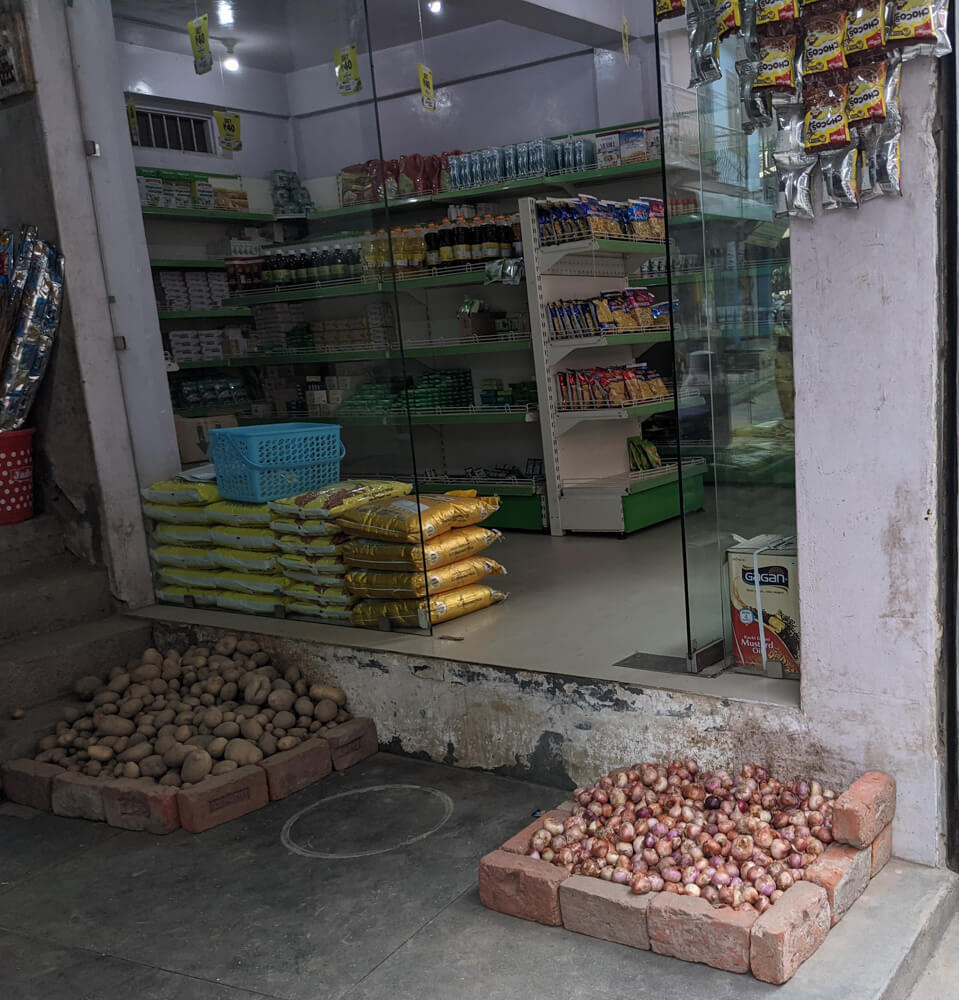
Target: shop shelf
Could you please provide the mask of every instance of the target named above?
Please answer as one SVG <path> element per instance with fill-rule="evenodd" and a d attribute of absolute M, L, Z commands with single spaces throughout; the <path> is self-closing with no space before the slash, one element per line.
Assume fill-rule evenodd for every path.
<path fill-rule="evenodd" d="M 324 283 L 316 282 L 283 288 L 277 291 L 247 293 L 224 300 L 225 304 L 232 306 L 251 305 L 377 294 L 391 294 L 394 286 L 393 281 L 366 282 L 355 280 L 350 282 Z M 485 284 L 485 265 L 461 265 L 462 269 L 452 272 L 433 272 L 415 276 L 398 278 L 395 283 L 396 290 L 403 291 L 480 284 Z"/>
<path fill-rule="evenodd" d="M 666 243 L 644 240 L 624 236 L 617 238 L 591 238 L 540 246 L 536 252 L 541 272 L 548 271 L 564 258 L 571 255 L 599 258 L 622 258 L 628 255 L 658 256 L 666 253 Z"/>
<path fill-rule="evenodd" d="M 238 422 L 242 422 L 247 419 L 248 409 L 241 406 L 234 405 L 219 407 L 190 407 L 178 409 L 174 411 L 177 416 L 188 418 L 200 418 L 233 415 L 237 417 Z M 257 420 L 249 420 L 254 424 Z"/>
<path fill-rule="evenodd" d="M 272 214 L 229 211 L 190 209 L 183 209 L 148 206 L 141 206 L 142 214 L 148 218 L 166 218 L 190 221 L 205 222 L 227 222 L 246 223 L 252 222 L 263 223 L 271 223 L 275 220 Z"/>
<path fill-rule="evenodd" d="M 579 350 L 623 345 L 663 343 L 670 341 L 670 332 L 668 327 L 651 329 L 611 334 L 600 334 L 589 337 L 552 338 L 549 343 L 549 358 L 551 366 L 558 364 L 573 351 Z"/>
<path fill-rule="evenodd" d="M 210 310 L 188 311 L 158 311 L 158 317 L 162 320 L 187 319 L 206 319 L 252 317 L 252 311 L 247 307 L 232 307 Z"/>
<path fill-rule="evenodd" d="M 503 423 L 534 423 L 539 419 L 536 409 L 520 407 L 464 407 L 460 408 L 417 410 L 410 411 L 409 422 L 418 425 L 476 424 Z M 293 421 L 312 421 L 334 423 L 344 426 L 402 426 L 407 424 L 406 410 L 394 410 L 387 413 L 345 414 L 333 414 L 321 417 L 308 417 L 298 416 L 263 418 L 241 418 L 239 423 L 273 423 Z"/>
<path fill-rule="evenodd" d="M 150 264 L 152 269 L 183 269 L 187 270 L 210 269 L 224 270 L 226 266 L 225 261 L 221 260 L 197 259 L 151 259 Z"/>
<path fill-rule="evenodd" d="M 414 341 L 404 344 L 403 352 L 407 358 L 455 356 L 529 350 L 531 346 L 530 332 L 517 333 L 494 335 L 457 340 L 447 340 L 431 342 L 425 341 Z M 399 357 L 400 353 L 398 349 L 394 349 L 392 356 Z"/>
<path fill-rule="evenodd" d="M 672 411 L 675 407 L 674 396 L 670 394 L 641 402 L 635 402 L 630 404 L 598 406 L 580 409 L 560 409 L 556 411 L 556 421 L 558 433 L 563 433 L 580 422 L 622 420 L 634 417 L 644 418 L 659 413 Z M 701 395 L 682 393 L 678 402 L 681 409 L 705 404 Z"/>
<path fill-rule="evenodd" d="M 672 275 L 673 283 L 691 283 L 709 277 L 722 281 L 732 281 L 771 274 L 774 269 L 789 265 L 789 260 L 774 260 L 750 264 L 734 269 L 701 269 Z M 649 287 L 668 284 L 666 275 L 646 276 L 636 274 L 631 276 L 628 283 L 630 287 Z"/>

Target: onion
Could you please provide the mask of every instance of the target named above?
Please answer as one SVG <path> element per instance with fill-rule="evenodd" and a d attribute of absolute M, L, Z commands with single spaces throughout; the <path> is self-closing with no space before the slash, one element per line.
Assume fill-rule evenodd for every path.
<path fill-rule="evenodd" d="M 633 847 L 631 843 L 623 841 L 616 842 L 615 849 L 616 853 L 628 856 L 633 855 Z"/>
<path fill-rule="evenodd" d="M 770 908 L 771 904 L 769 899 L 764 896 L 760 896 L 759 900 L 755 904 L 755 909 L 761 914 Z"/>
<path fill-rule="evenodd" d="M 553 836 L 550 847 L 551 846 L 555 852 L 565 847 L 566 847 L 566 838 L 561 835 Z"/>
<path fill-rule="evenodd" d="M 606 866 L 599 871 L 599 878 L 606 881 L 614 881 L 615 870 L 613 868 Z"/>
<path fill-rule="evenodd" d="M 777 860 L 781 860 L 787 857 L 791 851 L 790 845 L 787 841 L 776 838 L 769 847 L 769 852 L 772 857 Z"/>
<path fill-rule="evenodd" d="M 776 878 L 776 885 L 778 889 L 784 891 L 791 887 L 794 883 L 793 877 L 789 871 L 782 871 Z"/>
<path fill-rule="evenodd" d="M 662 877 L 666 882 L 679 883 L 682 878 L 682 874 L 678 868 L 672 867 L 668 867 L 661 870 Z"/>
<path fill-rule="evenodd" d="M 751 904 L 751 905 L 756 903 L 760 897 L 760 894 L 754 886 L 751 885 L 744 888 L 742 892 L 744 902 Z"/>
<path fill-rule="evenodd" d="M 593 802 L 601 804 L 605 804 L 609 801 L 607 792 L 603 789 L 597 789 L 593 794 Z"/>
<path fill-rule="evenodd" d="M 609 869 L 607 870 L 611 871 L 610 879 L 619 884 L 627 884 L 630 880 L 630 874 L 628 871 L 620 869 L 615 870 Z"/>
<path fill-rule="evenodd" d="M 800 869 L 803 865 L 802 854 L 794 852 L 788 856 L 787 861 L 788 866 L 792 869 Z"/>
<path fill-rule="evenodd" d="M 812 836 L 824 844 L 829 844 L 833 839 L 831 830 L 825 826 L 818 826 L 811 831 Z"/>
<path fill-rule="evenodd" d="M 541 852 L 541 856 L 542 860 L 549 862 L 553 862 L 555 855 L 551 848 L 547 848 Z"/>
<path fill-rule="evenodd" d="M 717 904 L 719 899 L 719 890 L 710 885 L 702 888 L 701 891 L 701 897 L 711 904 Z"/>
<path fill-rule="evenodd" d="M 755 884 L 756 889 L 762 894 L 766 896 L 771 896 L 773 892 L 775 892 L 777 888 L 775 881 L 767 876 L 762 876 Z"/>
<path fill-rule="evenodd" d="M 541 857 L 539 850 L 532 850 L 528 856 L 534 859 L 540 859 Z"/>
<path fill-rule="evenodd" d="M 693 883 L 684 885 L 684 894 L 690 896 L 697 897 L 701 897 L 701 889 L 697 884 Z"/>
<path fill-rule="evenodd" d="M 810 793 L 810 785 L 805 781 L 800 780 L 796 785 L 796 793 L 802 800 L 808 797 Z"/>
<path fill-rule="evenodd" d="M 718 888 L 722 888 L 728 886 L 731 881 L 731 877 L 726 871 L 715 871 L 711 879 L 713 885 Z"/>
<path fill-rule="evenodd" d="M 663 890 L 665 882 L 660 873 L 656 872 L 649 872 L 647 876 L 649 883 L 650 891 L 658 892 Z"/>
<path fill-rule="evenodd" d="M 731 846 L 730 855 L 737 861 L 746 861 L 750 859 L 753 851 L 753 840 L 751 836 L 745 835 L 740 835 L 734 840 Z"/>
<path fill-rule="evenodd" d="M 704 802 L 705 808 L 709 810 L 716 810 L 720 808 L 721 804 L 721 800 L 716 795 L 712 794 L 707 796 Z"/>
<path fill-rule="evenodd" d="M 636 833 L 635 828 L 631 822 L 624 822 L 619 829 L 619 835 L 621 840 L 629 842 L 633 842 L 636 838 Z"/>

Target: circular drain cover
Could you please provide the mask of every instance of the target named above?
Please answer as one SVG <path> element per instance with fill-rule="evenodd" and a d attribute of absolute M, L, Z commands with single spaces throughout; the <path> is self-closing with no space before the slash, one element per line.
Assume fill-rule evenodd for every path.
<path fill-rule="evenodd" d="M 368 786 L 328 796 L 298 812 L 285 823 L 280 840 L 288 849 L 302 856 L 325 859 L 350 859 L 385 853 L 424 839 L 441 828 L 450 819 L 454 806 L 449 796 L 433 788 L 410 784 Z"/>

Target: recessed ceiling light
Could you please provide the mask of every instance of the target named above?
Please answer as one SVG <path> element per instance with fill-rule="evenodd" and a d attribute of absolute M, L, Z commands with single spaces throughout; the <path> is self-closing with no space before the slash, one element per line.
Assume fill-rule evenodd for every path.
<path fill-rule="evenodd" d="M 217 16 L 220 25 L 226 27 L 234 25 L 234 14 L 232 0 L 218 0 L 217 7 Z"/>
<path fill-rule="evenodd" d="M 428 0 L 427 7 L 430 12 L 434 14 L 439 14 L 442 10 L 442 0 Z"/>
<path fill-rule="evenodd" d="M 230 55 L 223 59 L 223 66 L 227 71 L 236 72 L 240 70 L 240 64 L 237 58 L 232 55 Z"/>

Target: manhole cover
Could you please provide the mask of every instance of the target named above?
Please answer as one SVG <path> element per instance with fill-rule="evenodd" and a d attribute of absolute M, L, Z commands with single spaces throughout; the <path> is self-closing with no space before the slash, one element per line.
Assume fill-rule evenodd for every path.
<path fill-rule="evenodd" d="M 297 813 L 286 822 L 281 833 L 281 842 L 291 851 L 302 856 L 325 859 L 351 859 L 389 852 L 424 839 L 441 828 L 451 816 L 454 806 L 449 796 L 433 788 L 409 784 L 372 786 L 348 791 L 324 798 Z"/>

